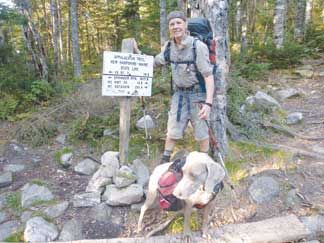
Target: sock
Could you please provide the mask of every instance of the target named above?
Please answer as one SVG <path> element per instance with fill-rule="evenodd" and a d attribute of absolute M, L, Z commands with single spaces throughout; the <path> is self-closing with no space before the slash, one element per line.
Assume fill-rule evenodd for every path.
<path fill-rule="evenodd" d="M 164 161 L 169 162 L 171 157 L 172 151 L 168 150 L 165 150 L 163 154 L 162 159 Z"/>

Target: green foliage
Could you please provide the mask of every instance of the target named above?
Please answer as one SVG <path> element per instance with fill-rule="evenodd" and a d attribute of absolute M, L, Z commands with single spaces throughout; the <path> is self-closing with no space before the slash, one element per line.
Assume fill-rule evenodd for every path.
<path fill-rule="evenodd" d="M 9 194 L 6 198 L 6 205 L 15 212 L 19 212 L 18 213 L 22 212 L 21 199 L 21 193 L 18 191 L 17 191 Z"/>
<path fill-rule="evenodd" d="M 306 46 L 308 47 L 316 50 L 316 52 L 324 52 L 324 31 L 316 29 L 315 26 L 310 26 L 307 30 L 306 32 L 305 39 Z"/>
<path fill-rule="evenodd" d="M 52 86 L 46 81 L 44 80 L 35 80 L 37 81 L 33 81 L 31 85 L 30 91 L 25 97 L 26 101 L 29 102 L 36 104 L 40 103 L 44 101 L 48 101 L 53 95 L 54 94 L 54 90 Z"/>
<path fill-rule="evenodd" d="M 170 225 L 169 224 L 168 231 L 173 234 L 182 233 L 183 231 L 183 220 L 184 220 L 183 216 L 179 216 L 181 217 L 177 217 Z M 190 228 L 194 231 L 200 230 L 199 229 L 201 222 L 198 222 L 197 217 L 197 213 L 195 212 L 193 212 L 190 218 Z"/>
<path fill-rule="evenodd" d="M 5 239 L 4 238 L 4 242 L 24 242 L 24 231 L 21 231 L 17 232 L 9 236 Z"/>
<path fill-rule="evenodd" d="M 67 154 L 72 152 L 72 149 L 68 147 L 64 147 L 63 149 L 55 151 L 54 155 L 54 159 L 58 164 L 63 165 L 62 163 L 61 158 L 63 154 Z"/>
<path fill-rule="evenodd" d="M 1 97 L 2 97 L 0 101 L 0 120 L 5 120 L 10 118 L 15 112 L 19 103 L 19 102 L 16 97 L 15 97 L 12 95 L 4 93 L 0 93 Z"/>
<path fill-rule="evenodd" d="M 47 185 L 46 181 L 44 181 L 40 179 L 34 179 L 30 182 L 33 184 L 35 184 L 39 186 L 43 186 Z"/>
<path fill-rule="evenodd" d="M 268 63 L 259 63 L 251 62 L 249 63 L 239 62 L 235 64 L 235 67 L 238 73 L 238 75 L 249 80 L 257 80 L 262 78 L 266 76 L 267 71 L 271 68 L 272 64 Z"/>

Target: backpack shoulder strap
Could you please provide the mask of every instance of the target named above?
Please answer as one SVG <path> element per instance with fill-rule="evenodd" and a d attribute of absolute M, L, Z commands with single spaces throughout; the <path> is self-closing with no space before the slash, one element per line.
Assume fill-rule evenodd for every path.
<path fill-rule="evenodd" d="M 171 45 L 171 41 L 168 41 L 168 42 L 164 51 L 164 58 L 167 63 L 170 63 L 171 61 L 170 57 L 171 55 L 171 47 L 170 49 Z"/>
<path fill-rule="evenodd" d="M 200 90 L 205 93 L 206 91 L 205 79 L 204 78 L 200 71 L 198 69 L 196 61 L 197 57 L 197 41 L 199 41 L 198 37 L 197 39 L 196 37 L 193 42 L 193 59 L 196 70 L 196 76 L 199 82 Z"/>

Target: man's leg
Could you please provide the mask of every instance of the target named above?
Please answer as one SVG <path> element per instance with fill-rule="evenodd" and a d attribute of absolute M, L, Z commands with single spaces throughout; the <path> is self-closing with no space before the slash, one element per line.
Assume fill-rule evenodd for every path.
<path fill-rule="evenodd" d="M 164 152 L 162 157 L 161 162 L 162 163 L 170 162 L 170 158 L 174 148 L 176 142 L 177 141 L 167 136 L 165 144 L 165 147 Z"/>
<path fill-rule="evenodd" d="M 199 141 L 200 148 L 200 152 L 208 153 L 209 151 L 209 138 Z"/>

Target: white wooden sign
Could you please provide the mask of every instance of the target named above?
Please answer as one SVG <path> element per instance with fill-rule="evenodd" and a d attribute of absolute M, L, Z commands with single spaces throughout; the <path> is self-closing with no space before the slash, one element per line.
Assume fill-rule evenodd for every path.
<path fill-rule="evenodd" d="M 102 92 L 102 96 L 151 96 L 151 91 L 153 75 L 153 56 L 135 54 L 127 53 L 115 52 L 111 52 L 105 51 L 103 58 Z"/>

